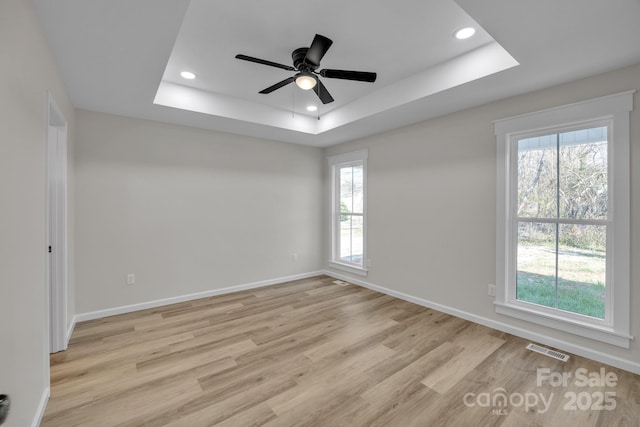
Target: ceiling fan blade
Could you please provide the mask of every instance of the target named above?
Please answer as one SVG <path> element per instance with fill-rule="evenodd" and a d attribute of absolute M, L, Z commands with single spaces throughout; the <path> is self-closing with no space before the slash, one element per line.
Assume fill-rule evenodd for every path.
<path fill-rule="evenodd" d="M 305 62 L 316 67 L 320 66 L 320 62 L 334 41 L 328 38 L 318 34 L 316 34 L 310 47 L 309 48 L 305 57 Z"/>
<path fill-rule="evenodd" d="M 313 89 L 314 91 L 320 99 L 323 104 L 327 104 L 333 102 L 334 100 L 326 88 L 320 80 L 316 78 L 317 82 Z"/>
<path fill-rule="evenodd" d="M 235 56 L 235 58 L 243 60 L 257 63 L 265 65 L 279 68 L 290 71 L 295 71 L 294 67 L 285 65 L 266 60 L 261 59 L 241 54 L 239 54 Z"/>
<path fill-rule="evenodd" d="M 341 70 L 329 69 L 321 70 L 319 74 L 324 77 L 329 78 L 360 81 L 367 82 L 375 82 L 378 74 L 370 72 L 355 71 Z"/>
<path fill-rule="evenodd" d="M 264 94 L 268 94 L 278 89 L 291 83 L 295 80 L 295 77 L 290 77 L 269 87 L 259 92 L 259 93 Z"/>

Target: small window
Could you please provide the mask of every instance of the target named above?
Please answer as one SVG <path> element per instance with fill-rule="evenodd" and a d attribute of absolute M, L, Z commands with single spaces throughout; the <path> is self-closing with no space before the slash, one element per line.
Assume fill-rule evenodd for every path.
<path fill-rule="evenodd" d="M 332 252 L 330 262 L 331 267 L 345 270 L 359 274 L 366 274 L 366 171 L 367 151 L 363 150 L 329 158 L 332 178 L 332 209 L 331 213 L 332 221 Z"/>
<path fill-rule="evenodd" d="M 497 281 L 496 312 L 623 347 L 629 347 L 630 300 L 630 211 L 629 116 L 633 103 L 633 93 L 629 92 L 502 120 L 495 122 L 498 149 Z"/>

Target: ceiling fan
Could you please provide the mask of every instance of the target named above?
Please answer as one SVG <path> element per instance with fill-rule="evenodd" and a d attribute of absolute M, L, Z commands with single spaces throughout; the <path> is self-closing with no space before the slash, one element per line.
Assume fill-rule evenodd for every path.
<path fill-rule="evenodd" d="M 370 72 L 330 69 L 316 70 L 320 66 L 320 62 L 332 44 L 333 40 L 318 34 L 316 34 L 310 47 L 304 47 L 296 49 L 292 52 L 293 66 L 285 65 L 241 54 L 236 55 L 235 58 L 265 65 L 280 68 L 289 71 L 298 71 L 295 75 L 277 83 L 259 92 L 262 94 L 268 94 L 293 82 L 302 89 L 306 90 L 313 89 L 324 105 L 334 101 L 334 99 L 320 80 L 319 76 L 328 78 L 369 82 L 374 82 L 378 74 Z"/>

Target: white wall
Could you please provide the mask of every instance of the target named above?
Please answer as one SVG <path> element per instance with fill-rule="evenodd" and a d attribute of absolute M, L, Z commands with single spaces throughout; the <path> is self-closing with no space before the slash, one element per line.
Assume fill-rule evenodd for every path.
<path fill-rule="evenodd" d="M 41 32 L 31 1 L 17 0 L 1 0 L 0 5 L 0 150 L 0 392 L 11 395 L 12 409 L 5 426 L 22 427 L 32 425 L 48 389 L 48 332 L 45 299 L 46 238 L 45 233 L 45 160 L 47 120 L 47 91 L 50 91 L 66 117 L 70 127 L 69 154 L 73 154 L 73 137 L 74 111 L 67 97 L 65 89 Z M 69 295 L 73 296 L 73 222 L 69 223 Z M 69 161 L 69 186 L 73 189 L 73 162 Z M 70 196 L 68 210 L 73 213 L 73 197 Z M 70 313 L 74 312 L 72 296 L 68 303 Z"/>
<path fill-rule="evenodd" d="M 76 302 L 77 313 L 85 313 L 316 271 L 322 269 L 322 153 L 320 149 L 85 111 L 77 111 L 76 166 L 76 217 L 77 277 Z M 127 273 L 136 273 L 136 285 L 126 286 Z M 297 263 L 292 260 L 292 253 L 298 253 Z"/>
<path fill-rule="evenodd" d="M 372 264 L 366 282 L 448 307 L 474 317 L 502 323 L 532 333 L 537 333 L 567 344 L 602 353 L 608 358 L 619 358 L 623 367 L 630 363 L 636 370 L 640 369 L 640 264 L 640 236 L 637 232 L 640 226 L 640 107 L 637 100 L 631 119 L 632 181 L 632 261 L 632 325 L 631 334 L 637 337 L 628 350 L 596 342 L 495 314 L 491 297 L 487 296 L 487 284 L 495 283 L 496 245 L 496 142 L 493 130 L 493 120 L 632 89 L 640 90 L 640 65 L 583 80 L 500 101 L 327 149 L 324 154 L 328 156 L 363 148 L 369 148 L 368 171 L 369 244 L 368 249 Z M 325 178 L 325 199 L 328 200 L 329 184 Z M 329 229 L 329 218 L 325 216 L 325 235 Z M 329 245 L 325 239 L 325 254 L 329 254 Z"/>

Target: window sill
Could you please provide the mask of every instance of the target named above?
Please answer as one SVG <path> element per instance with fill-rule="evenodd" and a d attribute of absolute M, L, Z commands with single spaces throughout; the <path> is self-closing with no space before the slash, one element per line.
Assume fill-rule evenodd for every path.
<path fill-rule="evenodd" d="M 532 308 L 523 307 L 494 301 L 496 313 L 516 318 L 558 330 L 620 347 L 629 349 L 633 336 L 615 331 L 611 328 L 602 326 L 594 325 L 544 313 Z"/>
<path fill-rule="evenodd" d="M 328 262 L 328 266 L 335 269 L 344 271 L 350 273 L 366 277 L 368 273 L 367 269 L 351 265 L 330 260 Z"/>

